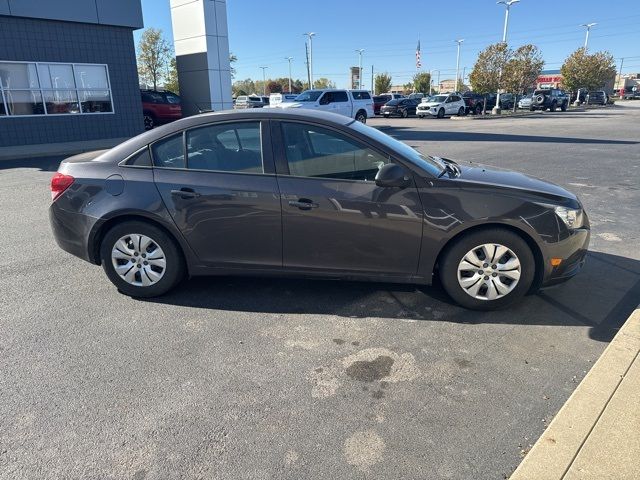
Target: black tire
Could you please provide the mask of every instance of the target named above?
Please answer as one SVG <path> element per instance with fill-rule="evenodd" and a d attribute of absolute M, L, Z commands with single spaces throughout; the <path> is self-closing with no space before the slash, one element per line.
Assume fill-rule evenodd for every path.
<path fill-rule="evenodd" d="M 358 111 L 356 115 L 355 120 L 360 122 L 364 124 L 366 124 L 367 119 L 367 115 L 366 112 L 361 110 L 362 111 Z"/>
<path fill-rule="evenodd" d="M 477 115 L 481 115 L 483 111 L 483 106 L 479 104 L 475 106 L 475 114 Z"/>
<path fill-rule="evenodd" d="M 568 107 L 568 102 L 563 102 L 561 106 L 561 110 L 562 112 L 566 112 Z"/>
<path fill-rule="evenodd" d="M 465 109 L 464 107 L 460 107 L 458 111 L 458 116 L 461 117 L 465 115 Z"/>
<path fill-rule="evenodd" d="M 163 295 L 174 287 L 185 277 L 185 263 L 182 253 L 173 238 L 159 228 L 149 223 L 142 221 L 127 221 L 118 224 L 111 228 L 103 237 L 100 248 L 100 253 L 102 266 L 107 276 L 120 292 L 129 296 L 147 298 Z M 135 234 L 145 235 L 153 240 L 163 251 L 166 264 L 164 269 L 164 273 L 158 281 L 148 286 L 139 286 L 133 285 L 124 280 L 116 271 L 112 262 L 111 253 L 117 241 L 125 236 Z M 142 271 L 137 274 L 142 276 Z"/>
<path fill-rule="evenodd" d="M 461 237 L 444 252 L 439 263 L 439 274 L 441 282 L 445 290 L 454 301 L 465 308 L 477 310 L 490 310 L 504 308 L 522 298 L 529 291 L 535 276 L 535 262 L 533 254 L 526 242 L 517 234 L 501 228 L 491 228 L 472 232 Z M 501 297 L 494 300 L 486 300 L 478 299 L 468 294 L 458 282 L 458 266 L 465 255 L 475 247 L 489 243 L 498 243 L 512 250 L 520 261 L 521 275 L 513 290 Z"/>
<path fill-rule="evenodd" d="M 410 115 L 409 114 L 407 109 L 405 109 L 401 111 L 401 114 L 402 118 L 406 118 Z"/>
<path fill-rule="evenodd" d="M 156 121 L 154 115 L 148 112 L 144 112 L 144 126 L 145 130 L 149 130 L 153 129 L 156 125 Z"/>
<path fill-rule="evenodd" d="M 552 102 L 549 110 L 551 111 L 549 112 L 555 112 L 556 110 L 557 105 L 555 101 L 553 102 Z"/>
<path fill-rule="evenodd" d="M 535 111 L 536 109 L 535 107 L 531 106 L 529 107 L 529 111 Z"/>
<path fill-rule="evenodd" d="M 444 118 L 445 114 L 445 112 L 444 108 L 440 108 L 438 111 L 437 116 L 437 118 Z"/>

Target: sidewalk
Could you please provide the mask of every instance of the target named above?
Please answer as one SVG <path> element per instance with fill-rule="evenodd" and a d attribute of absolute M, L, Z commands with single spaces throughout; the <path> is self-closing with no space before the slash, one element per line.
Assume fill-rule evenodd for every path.
<path fill-rule="evenodd" d="M 599 359 L 558 413 L 549 426 L 510 478 L 512 480 L 608 480 L 631 480 L 640 479 L 640 306 L 631 315 Z"/>
<path fill-rule="evenodd" d="M 58 155 L 72 155 L 88 151 L 110 148 L 128 139 L 126 136 L 125 138 L 112 138 L 82 141 L 41 144 L 0 147 L 0 161 L 7 160 L 12 160 L 37 157 L 42 157 Z"/>

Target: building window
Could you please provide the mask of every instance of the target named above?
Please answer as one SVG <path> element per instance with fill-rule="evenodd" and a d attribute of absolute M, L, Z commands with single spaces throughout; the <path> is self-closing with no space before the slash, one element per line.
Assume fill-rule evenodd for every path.
<path fill-rule="evenodd" d="M 0 118 L 15 116 L 86 114 L 113 113 L 113 103 L 107 65 L 28 62 L 14 62 L 0 61 Z"/>

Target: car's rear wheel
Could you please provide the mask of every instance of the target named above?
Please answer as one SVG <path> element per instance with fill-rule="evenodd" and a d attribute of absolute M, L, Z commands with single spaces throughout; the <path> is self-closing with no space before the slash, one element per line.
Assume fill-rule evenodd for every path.
<path fill-rule="evenodd" d="M 154 128 L 156 123 L 154 117 L 151 113 L 145 112 L 144 115 L 144 126 L 145 130 L 150 130 Z"/>
<path fill-rule="evenodd" d="M 513 232 L 502 229 L 488 229 L 470 233 L 463 236 L 444 252 L 439 270 L 441 282 L 448 294 L 460 305 L 467 308 L 479 310 L 488 310 L 506 307 L 524 296 L 531 286 L 535 275 L 535 261 L 530 248 L 522 238 Z"/>
<path fill-rule="evenodd" d="M 108 277 L 121 293 L 135 297 L 152 297 L 162 295 L 171 289 L 183 278 L 185 269 L 182 255 L 173 239 L 161 229 L 148 223 L 140 221 L 128 221 L 116 225 L 107 232 L 102 241 L 100 251 L 103 269 Z"/>
<path fill-rule="evenodd" d="M 460 107 L 458 111 L 458 116 L 460 116 L 460 117 L 465 115 L 465 109 L 464 107 Z"/>
<path fill-rule="evenodd" d="M 563 102 L 561 106 L 561 110 L 562 112 L 566 112 L 567 111 L 568 103 L 568 102 L 564 101 L 566 102 Z"/>
<path fill-rule="evenodd" d="M 552 103 L 549 110 L 551 111 L 549 112 L 555 112 L 556 110 L 557 105 L 556 102 L 552 102 Z"/>
<path fill-rule="evenodd" d="M 366 112 L 362 111 L 358 111 L 355 118 L 356 120 L 364 124 L 366 123 L 367 119 L 367 117 Z"/>
<path fill-rule="evenodd" d="M 437 116 L 437 118 L 444 118 L 445 114 L 445 112 L 444 108 L 440 108 L 438 111 Z"/>
<path fill-rule="evenodd" d="M 407 109 L 403 109 L 405 110 L 402 110 L 401 114 L 402 118 L 407 118 L 409 114 Z"/>
<path fill-rule="evenodd" d="M 477 106 L 476 104 L 475 111 L 476 115 L 478 115 L 482 114 L 483 108 L 483 106 L 479 104 Z"/>

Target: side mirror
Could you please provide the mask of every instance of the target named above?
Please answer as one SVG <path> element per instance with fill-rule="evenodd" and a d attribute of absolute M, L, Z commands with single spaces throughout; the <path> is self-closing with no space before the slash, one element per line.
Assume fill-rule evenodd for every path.
<path fill-rule="evenodd" d="M 408 186 L 411 179 L 404 168 L 397 164 L 389 163 L 381 167 L 376 175 L 375 180 L 376 185 L 380 187 L 394 188 L 402 188 Z"/>

